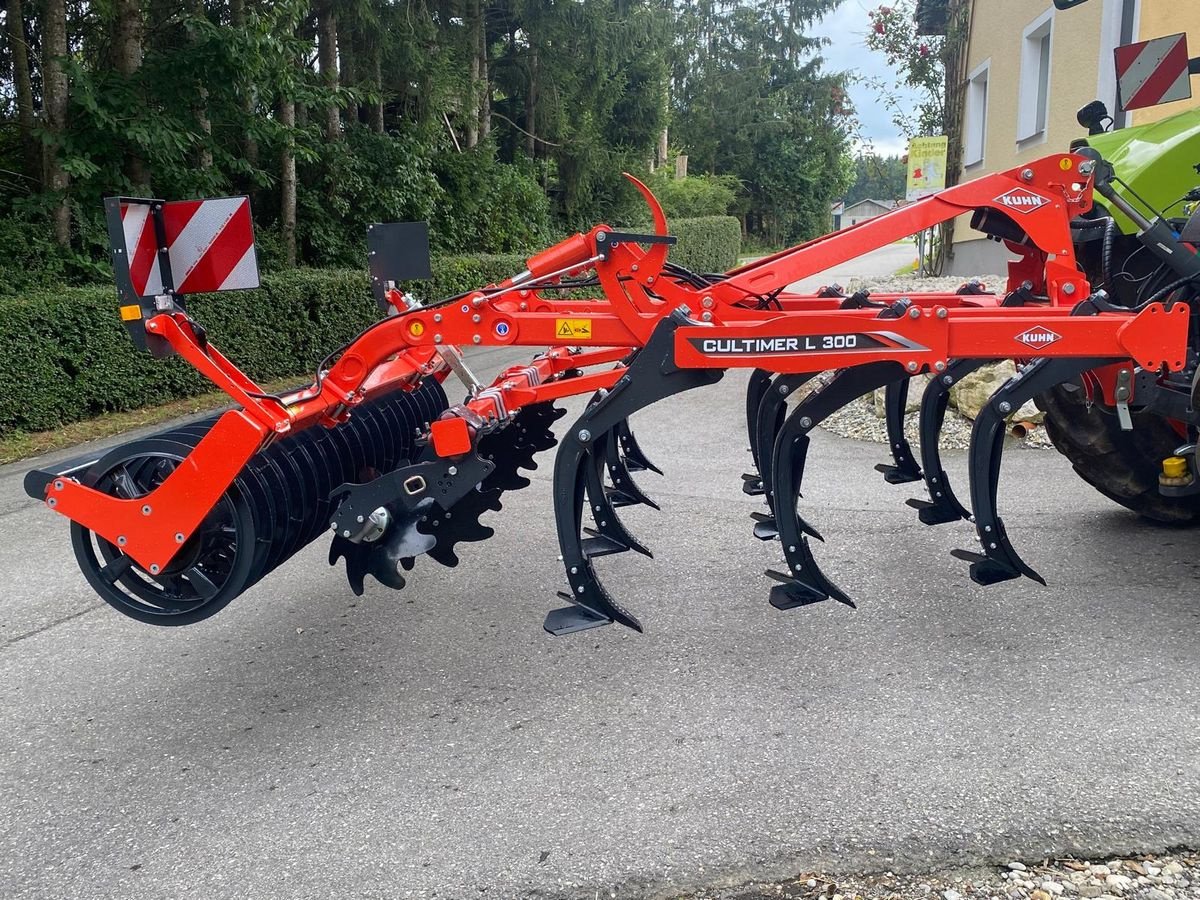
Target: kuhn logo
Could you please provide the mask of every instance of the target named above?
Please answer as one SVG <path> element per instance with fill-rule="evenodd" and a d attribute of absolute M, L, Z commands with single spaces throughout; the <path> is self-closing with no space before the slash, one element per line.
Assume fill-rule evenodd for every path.
<path fill-rule="evenodd" d="M 1038 209 L 1050 202 L 1047 198 L 1024 189 L 1016 188 L 996 198 L 996 202 L 1009 209 L 1025 214 Z"/>
<path fill-rule="evenodd" d="M 1061 336 L 1043 327 L 1038 326 L 1016 336 L 1016 340 L 1030 347 L 1039 348 L 1045 347 L 1060 340 Z"/>

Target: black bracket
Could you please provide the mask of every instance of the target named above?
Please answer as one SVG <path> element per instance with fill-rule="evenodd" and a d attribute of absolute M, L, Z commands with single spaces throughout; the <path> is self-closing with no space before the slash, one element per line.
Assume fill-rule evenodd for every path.
<path fill-rule="evenodd" d="M 367 237 L 369 268 L 372 292 L 382 312 L 386 315 L 392 311 L 386 297 L 386 290 L 396 282 L 404 280 L 424 280 L 432 277 L 429 231 L 427 222 L 404 222 L 400 223 L 379 223 L 368 226 Z"/>
<path fill-rule="evenodd" d="M 171 356 L 174 352 L 164 338 L 146 333 L 145 321 L 161 311 L 156 306 L 156 296 L 168 296 L 176 308 L 183 309 L 183 298 L 174 294 L 174 284 L 162 211 L 165 201 L 158 199 L 119 197 L 106 197 L 104 203 L 111 258 L 122 320 L 138 350 L 147 350 L 156 358 Z M 134 288 L 130 268 L 131 248 L 127 247 L 121 212 L 122 205 L 145 205 L 149 207 L 150 222 L 154 229 L 158 263 L 162 284 L 161 294 L 142 297 Z"/>
<path fill-rule="evenodd" d="M 661 244 L 672 246 L 676 244 L 677 240 L 676 236 L 627 232 L 600 232 L 597 236 L 598 252 L 606 261 L 614 248 L 623 242 L 629 242 L 648 245 Z"/>

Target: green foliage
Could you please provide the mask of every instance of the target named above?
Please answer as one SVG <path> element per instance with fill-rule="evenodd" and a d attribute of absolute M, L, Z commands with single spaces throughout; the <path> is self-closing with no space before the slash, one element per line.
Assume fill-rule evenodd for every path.
<path fill-rule="evenodd" d="M 840 163 L 848 147 L 849 110 L 845 101 L 845 76 L 822 73 L 818 41 L 804 33 L 814 21 L 835 7 L 838 0 L 800 0 L 780 5 L 770 0 L 746 0 L 727 4 L 682 4 L 677 8 L 672 137 L 688 154 L 693 171 L 736 175 L 744 191 L 738 210 L 747 232 L 771 243 L 792 242 L 817 235 L 829 227 L 829 202 L 839 196 L 849 182 Z"/>
<path fill-rule="evenodd" d="M 659 172 L 648 181 L 648 185 L 661 203 L 668 218 L 692 218 L 710 216 L 724 216 L 729 213 L 740 190 L 740 185 L 736 177 L 729 175 L 701 175 L 677 179 L 664 172 Z"/>
<path fill-rule="evenodd" d="M 540 249 L 548 243 L 552 232 L 549 200 L 534 176 L 531 165 L 524 163 L 505 165 L 496 162 L 493 146 L 482 144 L 467 153 L 443 152 L 434 161 L 434 170 L 444 200 L 436 206 L 431 223 L 432 237 L 438 248 L 448 252 L 472 252 L 495 253 Z"/>
<path fill-rule="evenodd" d="M 892 5 L 879 7 L 868 12 L 870 29 L 867 33 L 867 47 L 885 54 L 889 65 L 896 74 L 896 85 L 889 85 L 879 80 L 872 85 L 879 91 L 882 102 L 891 110 L 895 126 L 908 137 L 945 134 L 950 120 L 947 85 L 957 63 L 958 54 L 967 36 L 967 4 L 957 4 L 947 24 L 945 36 L 923 34 L 917 19 L 917 0 L 895 0 Z M 915 91 L 918 98 L 915 111 L 901 101 L 895 91 L 898 85 Z"/>
<path fill-rule="evenodd" d="M 0 434 L 14 429 L 25 431 L 45 430 L 103 413 L 131 409 L 212 390 L 211 385 L 180 359 L 157 360 L 135 350 L 117 314 L 117 302 L 111 287 L 94 287 L 33 291 L 20 298 L 0 297 L 0 374 L 7 388 L 0 395 Z M 254 379 L 265 380 L 311 372 L 322 359 L 379 317 L 364 272 L 301 269 L 264 277 L 262 288 L 255 291 L 194 296 L 188 306 L 192 315 L 204 325 L 214 343 Z M 523 257 L 499 255 L 434 259 L 435 279 L 408 287 L 423 296 L 439 299 L 501 280 L 523 269 Z"/>
<path fill-rule="evenodd" d="M 379 135 L 357 125 L 348 128 L 342 141 L 326 142 L 311 125 L 305 137 L 313 157 L 301 167 L 301 188 L 298 193 L 298 229 L 303 258 L 318 266 L 358 266 L 366 259 L 365 241 L 367 225 L 378 222 L 425 221 L 434 216 L 435 209 L 444 208 L 444 193 L 435 176 L 427 147 L 412 137 Z"/>
<path fill-rule="evenodd" d="M 882 201 L 902 199 L 905 194 L 906 186 L 906 167 L 901 157 L 897 156 L 881 157 L 874 154 L 862 154 L 854 159 L 854 181 L 846 193 L 845 202 L 849 205 L 868 198 Z"/>
<path fill-rule="evenodd" d="M 736 266 L 741 246 L 741 225 L 737 218 L 726 216 L 708 216 L 699 218 L 669 220 L 669 232 L 678 238 L 677 244 L 671 248 L 669 255 L 670 261 L 698 273 L 722 273 Z"/>

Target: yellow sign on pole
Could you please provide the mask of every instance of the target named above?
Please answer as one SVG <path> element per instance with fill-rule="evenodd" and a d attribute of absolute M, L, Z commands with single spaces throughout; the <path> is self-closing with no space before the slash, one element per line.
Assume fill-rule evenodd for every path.
<path fill-rule="evenodd" d="M 945 188 L 948 150 L 948 138 L 944 136 L 913 137 L 909 144 L 906 199 L 911 202 L 933 194 Z"/>

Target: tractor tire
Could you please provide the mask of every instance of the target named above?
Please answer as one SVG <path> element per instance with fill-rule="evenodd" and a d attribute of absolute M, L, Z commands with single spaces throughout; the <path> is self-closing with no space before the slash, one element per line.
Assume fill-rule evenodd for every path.
<path fill-rule="evenodd" d="M 1142 412 L 1133 412 L 1134 430 L 1126 432 L 1121 429 L 1117 417 L 1095 405 L 1089 406 L 1084 392 L 1077 384 L 1057 386 L 1034 399 L 1044 413 L 1047 434 L 1056 449 L 1071 462 L 1076 473 L 1086 482 L 1109 499 L 1152 521 L 1175 526 L 1200 524 L 1200 495 L 1167 498 L 1158 492 L 1158 479 L 1162 462 L 1184 441 L 1164 418 Z"/>

